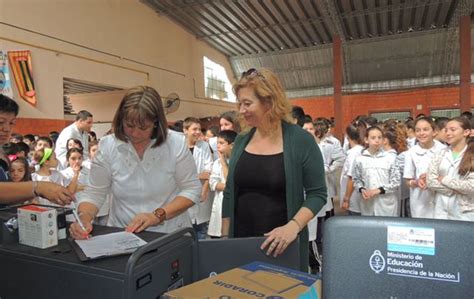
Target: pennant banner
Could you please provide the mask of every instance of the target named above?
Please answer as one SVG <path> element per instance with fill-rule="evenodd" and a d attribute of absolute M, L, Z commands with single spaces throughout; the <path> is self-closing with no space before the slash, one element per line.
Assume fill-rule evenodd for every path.
<path fill-rule="evenodd" d="M 30 51 L 9 51 L 8 56 L 11 69 L 20 95 L 24 100 L 33 105 L 36 105 L 36 95 L 33 77 L 32 72 L 31 55 Z"/>
<path fill-rule="evenodd" d="M 8 65 L 7 52 L 2 50 L 0 50 L 0 94 L 3 94 L 11 98 L 13 98 L 13 90 L 12 92 L 10 77 Z"/>

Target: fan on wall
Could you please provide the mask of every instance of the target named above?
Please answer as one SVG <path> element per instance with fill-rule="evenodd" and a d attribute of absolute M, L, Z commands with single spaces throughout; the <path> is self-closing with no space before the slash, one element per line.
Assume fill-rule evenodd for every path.
<path fill-rule="evenodd" d="M 165 96 L 163 100 L 163 104 L 165 111 L 165 113 L 168 114 L 172 113 L 178 110 L 180 103 L 180 99 L 178 94 L 174 93 L 170 93 L 166 98 Z"/>

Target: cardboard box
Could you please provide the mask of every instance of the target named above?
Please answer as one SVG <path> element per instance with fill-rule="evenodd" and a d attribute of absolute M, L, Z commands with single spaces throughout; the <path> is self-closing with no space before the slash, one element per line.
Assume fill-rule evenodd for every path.
<path fill-rule="evenodd" d="M 220 274 L 194 283 L 166 293 L 163 297 L 168 299 L 187 298 L 283 298 L 321 298 L 321 282 L 318 276 L 305 273 L 291 269 L 260 262 L 255 262 L 250 264 L 239 267 Z"/>
<path fill-rule="evenodd" d="M 32 205 L 22 207 L 18 208 L 18 219 L 19 239 L 19 243 L 22 244 L 43 249 L 54 246 L 58 244 L 57 223 L 57 212 L 55 208 L 51 208 Z"/>

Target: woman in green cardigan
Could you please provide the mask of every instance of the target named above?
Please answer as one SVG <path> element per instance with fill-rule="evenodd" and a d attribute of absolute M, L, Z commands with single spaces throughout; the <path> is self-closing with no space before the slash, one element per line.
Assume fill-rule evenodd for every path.
<path fill-rule="evenodd" d="M 291 107 L 280 81 L 274 73 L 266 69 L 250 69 L 242 74 L 241 78 L 233 88 L 238 100 L 239 111 L 244 123 L 250 130 L 237 137 L 229 164 L 229 169 L 223 203 L 223 236 L 236 237 L 267 236 L 261 247 L 269 255 L 278 256 L 300 235 L 301 269 L 307 272 L 308 256 L 308 237 L 307 224 L 326 203 L 327 193 L 322 155 L 312 136 L 296 125 L 292 124 Z"/>

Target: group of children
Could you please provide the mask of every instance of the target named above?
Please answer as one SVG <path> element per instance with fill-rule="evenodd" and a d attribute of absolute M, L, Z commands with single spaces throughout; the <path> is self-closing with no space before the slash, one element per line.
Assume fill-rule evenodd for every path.
<path fill-rule="evenodd" d="M 432 218 L 474 221 L 474 147 L 472 139 L 473 119 L 467 115 L 448 120 L 444 118 L 437 122 L 430 117 L 422 116 L 406 122 L 386 121 L 382 124 L 372 117 L 358 117 L 346 128 L 344 144 L 330 134 L 331 122 L 323 118 L 313 120 L 307 116 L 301 126 L 313 135 L 324 157 L 328 192 L 328 201 L 310 226 L 326 219 L 334 214 L 333 200 L 338 194 L 341 207 L 351 215 L 376 216 L 399 216 L 404 214 L 402 202 L 408 204 L 407 214 L 417 218 Z M 202 183 L 201 202 L 189 210 L 193 225 L 200 238 L 221 237 L 221 215 L 223 195 L 232 147 L 239 130 L 234 119 L 221 116 L 221 130 L 212 127 L 203 132 L 199 118 L 189 117 L 182 122 L 182 129 L 189 149 L 195 160 L 198 173 Z M 52 141 L 47 137 L 41 137 L 32 143 L 29 139 L 4 145 L 3 150 L 10 160 L 9 179 L 15 182 L 31 180 L 55 182 L 80 195 L 81 187 L 87 184 L 91 160 L 95 155 L 98 145 L 96 141 L 90 143 L 89 149 L 83 149 L 80 140 L 68 140 L 67 162 L 64 166 L 56 160 Z M 320 243 L 316 229 L 310 229 L 310 238 Z M 88 150 L 90 159 L 83 161 L 83 150 Z M 34 202 L 49 204 L 43 198 L 34 198 Z M 100 216 L 105 216 L 107 212 L 102 212 Z M 340 177 L 336 176 L 341 169 Z"/>
<path fill-rule="evenodd" d="M 199 119 L 192 117 L 187 117 L 183 123 L 183 132 L 185 136 L 188 147 L 192 154 L 196 164 L 198 175 L 202 183 L 201 202 L 187 210 L 199 239 L 203 239 L 208 237 L 215 238 L 222 237 L 222 207 L 223 195 L 228 169 L 228 165 L 234 141 L 237 135 L 237 133 L 232 125 L 229 126 L 225 118 L 221 118 L 222 121 L 221 130 L 212 127 L 203 132 L 201 128 L 201 123 Z"/>
<path fill-rule="evenodd" d="M 431 117 L 422 116 L 413 121 L 415 140 L 411 145 L 404 134 L 403 125 L 389 123 L 369 125 L 363 120 L 356 121 L 346 128 L 347 140 L 351 147 L 347 152 L 347 158 L 342 171 L 341 182 L 342 206 L 352 214 L 359 214 L 365 216 L 401 216 L 401 204 L 405 197 L 403 189 L 409 189 L 409 210 L 412 217 L 474 221 L 474 143 L 471 136 L 473 120 L 466 116 L 453 118 L 447 121 L 442 133 L 444 140 L 438 141 L 436 137 L 440 131 Z"/>
<path fill-rule="evenodd" d="M 54 143 L 49 137 L 43 136 L 32 142 L 28 139 L 14 143 L 15 140 L 2 146 L 3 150 L 9 161 L 9 180 L 13 182 L 32 181 L 42 181 L 53 182 L 63 186 L 73 193 L 76 193 L 76 198 L 80 196 L 83 189 L 87 184 L 90 168 L 90 160 L 83 161 L 83 147 L 81 142 L 76 139 L 72 139 L 68 140 L 66 159 L 66 164 L 61 164 L 56 157 L 54 150 Z M 91 160 L 96 153 L 98 145 L 96 141 L 89 144 L 89 156 Z M 47 205 L 52 205 L 48 200 L 40 197 L 29 199 L 29 202 Z"/>

